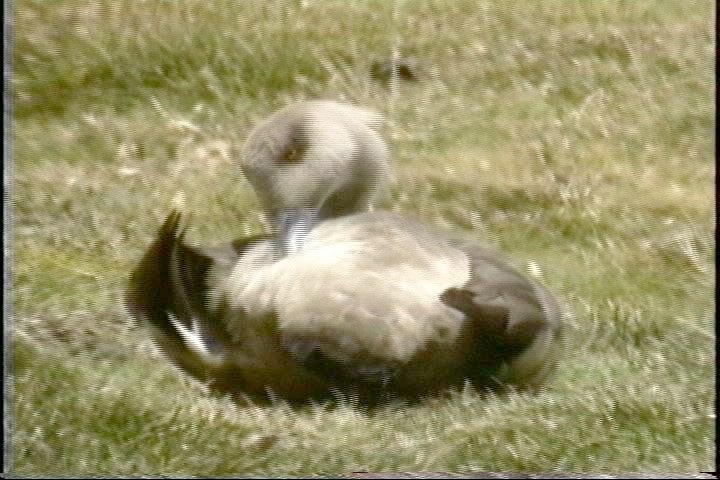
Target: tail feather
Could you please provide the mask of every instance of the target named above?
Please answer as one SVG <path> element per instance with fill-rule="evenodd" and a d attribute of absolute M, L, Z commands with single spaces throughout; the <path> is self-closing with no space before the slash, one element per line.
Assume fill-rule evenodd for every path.
<path fill-rule="evenodd" d="M 131 274 L 128 289 L 126 293 L 126 305 L 129 311 L 137 318 L 148 322 L 168 335 L 172 335 L 174 330 L 171 324 L 165 320 L 166 315 L 164 313 L 172 303 L 172 296 L 171 287 L 168 283 L 170 266 L 170 260 L 176 242 L 181 216 L 178 211 L 172 211 L 158 231 L 155 240 L 146 251 L 135 270 Z"/>

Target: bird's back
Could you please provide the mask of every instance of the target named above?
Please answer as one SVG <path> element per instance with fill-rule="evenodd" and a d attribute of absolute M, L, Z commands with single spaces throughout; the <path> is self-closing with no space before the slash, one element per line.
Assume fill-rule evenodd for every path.
<path fill-rule="evenodd" d="M 399 389 L 413 391 L 434 385 L 443 386 L 464 374 L 477 343 L 472 332 L 482 336 L 460 308 L 443 300 L 443 294 L 450 289 L 470 288 L 476 296 L 493 290 L 496 294 L 491 301 L 509 304 L 521 317 L 523 305 L 513 295 L 537 297 L 535 287 L 490 251 L 479 245 L 465 244 L 410 218 L 390 213 L 363 213 L 324 222 L 310 232 L 301 248 L 294 254 L 278 259 L 271 242 L 260 244 L 237 262 L 225 285 L 224 294 L 242 315 L 233 314 L 227 317 L 229 330 L 240 332 L 256 322 L 273 317 L 281 343 L 298 361 L 311 363 L 321 357 L 326 368 L 337 371 L 343 379 L 375 382 L 392 380 Z M 528 307 L 538 309 L 539 300 Z"/>

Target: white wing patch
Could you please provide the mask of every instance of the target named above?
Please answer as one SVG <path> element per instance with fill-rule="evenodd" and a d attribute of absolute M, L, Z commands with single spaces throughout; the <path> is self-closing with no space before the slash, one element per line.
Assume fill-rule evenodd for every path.
<path fill-rule="evenodd" d="M 188 348 L 202 358 L 207 363 L 215 365 L 222 364 L 225 360 L 225 355 L 221 353 L 215 353 L 211 352 L 204 340 L 197 319 L 192 318 L 192 329 L 189 329 L 180 322 L 171 312 L 167 312 L 168 318 L 179 334 Z"/>

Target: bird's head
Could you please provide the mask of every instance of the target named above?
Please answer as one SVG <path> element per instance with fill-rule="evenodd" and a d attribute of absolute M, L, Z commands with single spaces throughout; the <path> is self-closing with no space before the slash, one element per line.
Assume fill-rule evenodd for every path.
<path fill-rule="evenodd" d="M 317 221 L 360 212 L 367 210 L 389 176 L 390 170 L 387 160 L 387 148 L 378 131 L 381 121 L 380 114 L 359 107 L 328 101 L 307 101 L 280 110 L 258 125 L 250 134 L 243 149 L 241 165 L 244 174 L 253 187 L 265 210 L 272 220 L 276 230 L 280 235 L 293 231 L 307 232 Z"/>

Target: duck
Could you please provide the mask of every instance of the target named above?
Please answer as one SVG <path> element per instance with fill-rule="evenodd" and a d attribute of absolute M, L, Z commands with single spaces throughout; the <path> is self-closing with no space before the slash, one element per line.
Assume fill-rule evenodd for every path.
<path fill-rule="evenodd" d="M 240 155 L 240 169 L 254 191 L 273 231 L 211 246 L 190 245 L 185 239 L 189 223 L 177 209 L 170 212 L 131 274 L 125 299 L 132 316 L 149 328 L 154 342 L 174 365 L 216 391 L 258 398 L 279 398 L 300 402 L 339 393 L 356 394 L 369 403 L 379 398 L 399 397 L 417 399 L 469 383 L 477 388 L 539 388 L 556 368 L 563 313 L 557 300 L 543 285 L 519 272 L 500 254 L 469 233 L 442 229 L 410 215 L 372 208 L 391 176 L 388 148 L 380 133 L 383 117 L 372 109 L 329 100 L 306 100 L 280 109 L 262 121 L 249 134 Z"/>

